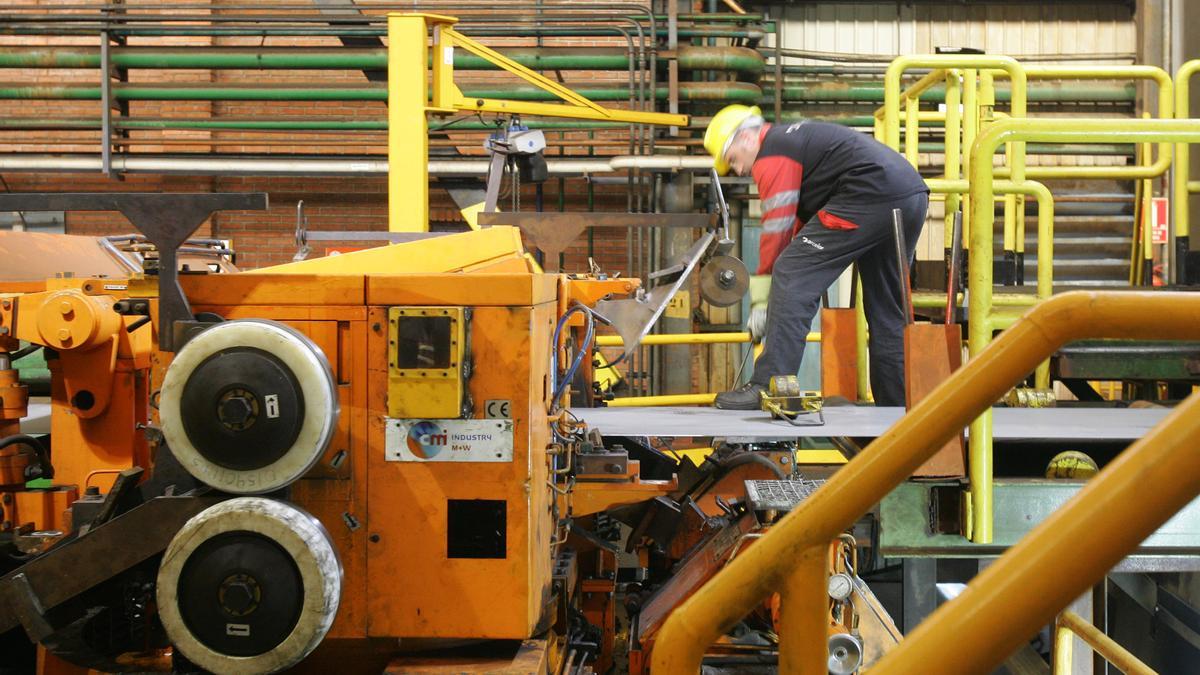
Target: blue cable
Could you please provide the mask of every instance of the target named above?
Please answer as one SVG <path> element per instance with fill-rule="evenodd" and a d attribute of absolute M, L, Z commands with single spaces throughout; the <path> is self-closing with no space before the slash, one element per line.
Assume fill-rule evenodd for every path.
<path fill-rule="evenodd" d="M 557 347 L 561 334 L 561 330 L 569 317 L 578 312 L 583 312 L 587 315 L 586 332 L 583 344 L 579 347 L 570 367 L 562 380 L 557 382 L 552 392 L 552 410 L 556 409 L 563 392 L 573 379 L 581 364 L 584 356 L 592 344 L 594 337 L 594 320 L 592 311 L 583 305 L 575 305 L 560 318 L 555 330 L 552 344 L 551 365 L 551 376 L 556 372 L 557 364 Z"/>

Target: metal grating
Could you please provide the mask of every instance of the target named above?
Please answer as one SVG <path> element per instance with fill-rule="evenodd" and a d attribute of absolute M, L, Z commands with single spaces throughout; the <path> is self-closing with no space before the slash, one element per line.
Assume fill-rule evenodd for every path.
<path fill-rule="evenodd" d="M 824 484 L 825 480 L 810 480 L 801 478 L 793 480 L 749 480 L 745 481 L 747 497 L 751 509 L 760 511 L 765 510 L 790 511 Z"/>

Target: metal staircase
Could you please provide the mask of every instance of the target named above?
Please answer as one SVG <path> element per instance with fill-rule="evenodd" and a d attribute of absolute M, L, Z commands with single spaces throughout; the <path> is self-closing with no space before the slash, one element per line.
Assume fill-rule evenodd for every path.
<path fill-rule="evenodd" d="M 1054 246 L 1054 281 L 1056 289 L 1063 290 L 1083 288 L 1129 288 L 1129 268 L 1132 239 L 1135 228 L 1133 211 L 1134 195 L 1127 191 L 1120 191 L 1119 184 L 1113 183 L 1111 191 L 1102 193 L 1088 192 L 1055 193 Z M 1036 279 L 1037 240 L 1035 207 L 1028 205 L 1026 218 L 1024 276 L 1028 286 Z M 1003 220 L 998 213 L 995 235 L 997 260 L 1002 259 L 1003 253 L 1001 249 Z"/>

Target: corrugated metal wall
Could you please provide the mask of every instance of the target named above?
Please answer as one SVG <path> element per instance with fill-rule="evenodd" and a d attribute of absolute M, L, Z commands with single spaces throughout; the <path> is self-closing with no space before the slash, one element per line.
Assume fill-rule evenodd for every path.
<path fill-rule="evenodd" d="M 781 20 L 780 31 L 783 46 L 789 49 L 895 56 L 901 54 L 932 53 L 936 47 L 972 47 L 1020 58 L 1064 54 L 1076 60 L 1083 56 L 1096 63 L 1130 63 L 1136 51 L 1136 35 L 1132 12 L 1127 2 L 1016 4 L 894 3 L 809 3 L 772 6 L 771 15 Z M 788 59 L 788 63 L 817 63 L 800 59 Z"/>
<path fill-rule="evenodd" d="M 1049 64 L 1057 63 L 1128 64 L 1136 61 L 1137 38 L 1132 9 L 1127 2 L 1093 2 L 1059 2 L 1006 4 L 996 3 L 801 3 L 772 6 L 769 14 L 780 21 L 778 35 L 785 53 L 784 64 L 810 66 L 851 65 L 868 66 L 849 75 L 824 75 L 845 81 L 882 82 L 882 70 L 890 59 L 902 54 L 929 54 L 939 47 L 972 47 L 989 53 L 1010 55 L 1026 62 Z M 1026 158 L 1029 165 L 1101 165 L 1126 164 L 1127 156 L 1092 156 L 1032 155 Z M 934 260 L 941 259 L 941 202 L 931 204 L 931 220 L 919 243 L 919 258 Z M 1129 116 L 1133 111 L 1127 104 L 1103 105 L 1074 109 L 1042 105 L 1031 114 L 1043 115 Z M 921 167 L 939 169 L 945 160 L 941 154 L 920 154 Z M 807 111 L 830 113 L 830 109 L 810 106 Z M 826 58 L 802 58 L 815 52 Z"/>

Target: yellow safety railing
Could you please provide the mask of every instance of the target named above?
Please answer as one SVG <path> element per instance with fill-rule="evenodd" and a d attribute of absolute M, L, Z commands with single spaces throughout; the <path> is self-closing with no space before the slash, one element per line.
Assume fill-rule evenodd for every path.
<path fill-rule="evenodd" d="M 978 131 L 981 118 L 980 82 L 983 74 L 998 71 L 1006 73 L 1012 81 L 1011 116 L 1022 117 L 1026 114 L 1027 87 L 1024 66 L 1011 57 L 980 55 L 911 55 L 899 57 L 891 62 L 885 74 L 885 98 L 883 106 L 876 110 L 876 138 L 897 151 L 901 151 L 900 139 L 901 101 L 904 105 L 905 141 L 904 154 L 911 164 L 917 165 L 919 122 L 927 118 L 919 109 L 920 95 L 941 80 L 946 82 L 944 179 L 959 180 L 963 171 L 969 171 L 969 157 L 961 158 L 961 148 L 971 148 Z M 1015 181 L 1024 179 L 1024 149 L 1022 145 L 1009 153 Z M 953 213 L 959 208 L 959 198 L 956 194 L 946 203 L 946 248 L 950 247 Z M 931 72 L 901 92 L 901 79 L 906 71 L 919 68 L 933 68 Z M 965 244 L 971 228 L 968 209 L 964 206 L 963 235 Z M 1014 204 L 1006 200 L 1006 209 L 1011 209 Z"/>
<path fill-rule="evenodd" d="M 1115 292 L 1070 292 L 1038 304 L 840 470 L 672 613 L 656 638 L 650 660 L 655 675 L 698 672 L 706 648 L 774 591 L 781 593 L 780 673 L 826 674 L 827 669 L 825 612 L 828 605 L 825 552 L 829 543 L 902 482 L 971 420 L 1064 344 L 1079 339 L 1108 338 L 1189 340 L 1200 338 L 1200 295 L 1183 293 Z M 1200 397 L 1197 393 L 1090 481 L 1080 494 L 986 570 L 958 599 L 943 606 L 874 668 L 871 672 L 985 672 L 1094 582 L 1196 494 L 1200 455 L 1190 450 L 1200 432 Z M 989 611 L 980 611 L 978 600 L 989 601 Z"/>
<path fill-rule="evenodd" d="M 996 313 L 991 310 L 997 306 L 1009 308 L 1024 308 L 1051 297 L 1053 290 L 1053 264 L 1054 200 L 1048 188 L 1040 182 L 1028 180 L 1018 184 L 1011 181 L 996 181 L 993 186 L 993 192 L 1003 194 L 1017 194 L 1034 197 L 1038 204 L 1037 227 L 1038 231 L 1037 274 L 1036 294 L 1032 296 L 1025 294 L 1011 293 L 993 294 L 987 298 L 989 315 L 993 316 L 997 327 L 1002 327 L 1016 318 L 1011 309 Z M 953 181 L 930 179 L 928 183 L 932 191 L 948 194 L 970 192 L 970 182 L 965 180 Z M 1039 364 L 1035 372 L 1035 386 L 1039 388 L 1050 387 L 1049 361 Z M 992 233 L 990 227 L 986 233 L 990 244 Z M 939 294 L 930 298 L 944 302 Z"/>
<path fill-rule="evenodd" d="M 1053 617 L 1057 611 L 1100 581 L 1120 560 L 1194 498 L 1200 490 L 1196 480 L 1200 457 L 1193 449 L 1200 431 L 1200 394 L 1193 394 L 1139 441 L 1124 451 L 1070 500 L 979 575 L 957 599 L 942 606 L 871 670 L 872 674 L 924 672 L 989 672 Z M 945 648 L 952 641 L 955 649 Z"/>
<path fill-rule="evenodd" d="M 650 407 L 673 406 L 702 405 L 710 405 L 715 401 L 716 393 L 703 393 L 697 394 L 661 395 L 620 397 L 607 401 L 605 405 L 609 407 Z"/>
<path fill-rule="evenodd" d="M 1190 218 L 1189 195 L 1200 191 L 1200 181 L 1190 181 L 1190 153 L 1185 144 L 1177 144 L 1175 148 L 1175 162 L 1173 174 L 1173 200 L 1176 261 L 1174 273 L 1174 278 L 1177 283 L 1185 282 L 1185 276 L 1179 273 L 1185 270 L 1185 254 L 1189 249 Z M 1187 61 L 1178 70 L 1175 79 L 1175 112 L 1178 119 L 1186 119 L 1190 117 L 1190 80 L 1200 69 L 1200 59 Z"/>
<path fill-rule="evenodd" d="M 1055 624 L 1053 674 L 1058 675 L 1068 675 L 1072 674 L 1073 637 L 1077 636 L 1094 651 L 1127 675 L 1157 675 L 1155 671 L 1092 624 L 1073 612 L 1065 610 L 1058 615 Z"/>
<path fill-rule="evenodd" d="M 1027 65 L 1023 69 L 1028 80 L 1128 80 L 1154 82 L 1158 89 L 1158 119 L 1171 119 L 1175 117 L 1175 86 L 1169 74 L 1159 67 L 1140 65 L 1094 65 L 1055 66 Z M 1126 179 L 1149 178 L 1161 176 L 1171 167 L 1172 152 L 1170 143 L 1160 143 L 1156 159 L 1148 165 L 1080 166 L 1038 166 L 1025 168 L 1025 177 L 1037 179 L 1064 178 L 1103 178 Z M 996 177 L 1007 177 L 1010 170 L 1002 168 L 996 171 Z M 997 77 L 1007 75 L 1006 71 L 996 70 L 991 73 Z"/>
<path fill-rule="evenodd" d="M 1157 142 L 1184 143 L 1200 142 L 1200 120 L 1074 119 L 1011 119 L 996 121 L 982 132 L 972 149 L 972 167 L 970 193 L 976 226 L 972 232 L 972 253 L 968 262 L 968 288 L 970 295 L 968 330 L 968 349 L 973 358 L 991 342 L 993 332 L 1007 326 L 1014 318 L 1011 312 L 993 310 L 992 258 L 992 226 L 995 211 L 983 205 L 991 205 L 995 195 L 993 158 L 1001 144 L 1019 141 L 1087 143 L 1104 142 Z M 992 539 L 992 416 L 989 409 L 971 425 L 969 458 L 972 502 L 971 540 L 987 544 Z"/>
<path fill-rule="evenodd" d="M 648 335 L 643 337 L 640 344 L 645 345 L 734 344 L 752 342 L 752 335 L 748 332 L 726 332 L 724 333 L 689 333 Z M 606 405 L 610 407 L 650 407 L 700 405 L 710 405 L 715 401 L 716 393 L 699 393 L 620 397 L 607 401 Z M 596 347 L 620 347 L 624 345 L 623 339 L 617 335 L 596 336 Z M 821 332 L 810 332 L 806 337 L 806 342 L 820 342 L 822 337 Z"/>
<path fill-rule="evenodd" d="M 1158 67 L 1137 65 L 1061 66 L 1029 65 L 1009 63 L 1004 66 L 949 70 L 952 64 L 978 65 L 971 57 L 943 56 L 929 57 L 902 57 L 894 61 L 885 81 L 885 104 L 876 111 L 876 137 L 906 156 L 915 166 L 917 159 L 916 137 L 920 121 L 938 120 L 938 116 L 918 111 L 919 97 L 942 77 L 946 80 L 945 148 L 946 162 L 944 176 L 948 181 L 960 178 L 959 138 L 961 129 L 961 147 L 971 147 L 980 125 L 1008 117 L 1026 116 L 1028 82 L 1034 80 L 1131 80 L 1152 82 L 1158 86 L 1158 118 L 1186 117 L 1186 80 L 1200 68 L 1200 60 L 1195 66 L 1180 68 L 1183 93 L 1167 72 Z M 1038 166 L 1026 168 L 1022 144 L 1007 149 L 1006 160 L 1011 166 L 996 170 L 996 177 L 1011 177 L 1018 182 L 1026 178 L 1101 178 L 1142 179 L 1162 176 L 1171 165 L 1173 153 L 1170 144 L 1162 143 L 1153 162 L 1128 166 Z M 1005 196 L 1004 250 L 1019 257 L 1023 250 L 1024 213 L 1018 195 Z M 1011 113 L 1007 115 L 993 110 L 996 100 L 994 77 L 1011 77 L 1014 72 L 1022 73 L 1012 85 Z M 921 66 L 942 68 L 930 73 L 903 92 L 899 92 L 899 79 L 905 70 Z M 950 220 L 959 203 L 955 198 L 947 199 L 946 243 L 950 245 Z M 969 206 L 964 206 L 964 244 L 968 249 L 971 227 Z M 1187 176 L 1181 180 L 1176 175 L 1176 203 L 1187 188 Z M 1176 229 L 1186 232 L 1187 211 L 1185 205 L 1181 221 L 1176 218 Z M 902 119 L 905 127 L 905 146 L 900 146 L 900 127 Z M 895 100 L 888 100 L 889 82 L 893 85 Z M 970 157 L 961 162 L 969 175 Z M 1191 190 L 1200 192 L 1200 183 L 1194 183 Z"/>
<path fill-rule="evenodd" d="M 1049 297 L 1053 287 L 1053 201 L 1045 187 L 1024 178 L 1102 177 L 1141 178 L 1160 176 L 1171 165 L 1172 155 L 1186 156 L 1186 151 L 1172 152 L 1171 140 L 1160 140 L 1157 158 L 1131 166 L 1095 167 L 1024 167 L 1024 138 L 1002 131 L 1009 167 L 993 168 L 992 163 L 998 144 L 983 158 L 975 141 L 997 128 L 1011 129 L 1024 123 L 1028 79 L 1101 79 L 1144 80 L 1157 84 L 1159 115 L 1169 117 L 1187 110 L 1177 99 L 1187 93 L 1186 80 L 1200 69 L 1200 60 L 1180 70 L 1180 84 L 1175 84 L 1163 69 L 1149 66 L 1023 66 L 1010 59 L 1001 67 L 983 64 L 967 56 L 899 57 L 890 65 L 885 81 L 885 103 L 876 113 L 876 135 L 900 152 L 901 101 L 909 134 L 923 118 L 915 106 L 920 94 L 949 73 L 952 66 L 962 70 L 961 92 L 947 81 L 946 178 L 927 180 L 934 194 L 947 194 L 947 217 L 956 204 L 950 195 L 964 193 L 964 248 L 971 250 L 968 288 L 972 297 L 968 342 L 970 353 L 976 355 L 996 331 L 1013 324 L 1022 308 Z M 993 294 L 992 239 L 995 195 L 1005 194 L 1003 249 L 1018 261 L 1024 250 L 1024 205 L 1013 197 L 1033 194 L 1039 200 L 1038 273 L 1036 296 L 1011 293 Z M 969 533 L 974 542 L 988 542 L 991 538 L 991 433 L 989 412 L 972 425 L 971 441 L 973 517 Z M 1086 121 L 1092 126 L 1080 127 L 1074 119 L 1041 120 L 1058 130 L 1086 129 L 1085 133 L 1069 136 L 1082 142 L 1112 142 L 1113 138 L 1100 136 L 1118 124 L 1137 120 Z M 1012 78 L 1012 116 L 994 112 L 996 76 Z M 971 182 L 960 180 L 957 142 L 959 134 L 950 132 L 960 107 L 949 105 L 962 93 L 962 141 L 971 150 L 961 163 Z M 900 78 L 905 70 L 919 67 L 939 68 L 901 93 Z M 1182 183 L 1176 171 L 1176 208 L 1189 186 L 1200 192 L 1200 183 L 1191 186 L 1184 166 Z M 940 306 L 944 300 L 939 294 L 915 294 L 914 306 Z M 1049 371 L 1047 362 L 1036 369 L 1037 387 L 1049 386 Z M 1187 206 L 1176 214 L 1176 232 L 1186 231 Z M 989 185 L 984 197 L 975 169 L 984 167 Z M 991 184 L 992 178 L 1010 176 L 1012 180 Z M 1141 134 L 1133 142 L 1151 141 Z M 952 230 L 947 226 L 947 245 Z"/>
<path fill-rule="evenodd" d="M 653 334 L 644 336 L 640 342 L 641 345 L 679 345 L 702 344 L 734 344 L 751 342 L 753 336 L 748 332 L 723 332 L 719 333 L 681 333 Z M 619 347 L 625 345 L 620 335 L 602 335 L 595 338 L 597 347 Z M 821 342 L 821 332 L 810 332 L 806 337 L 806 342 Z"/>

